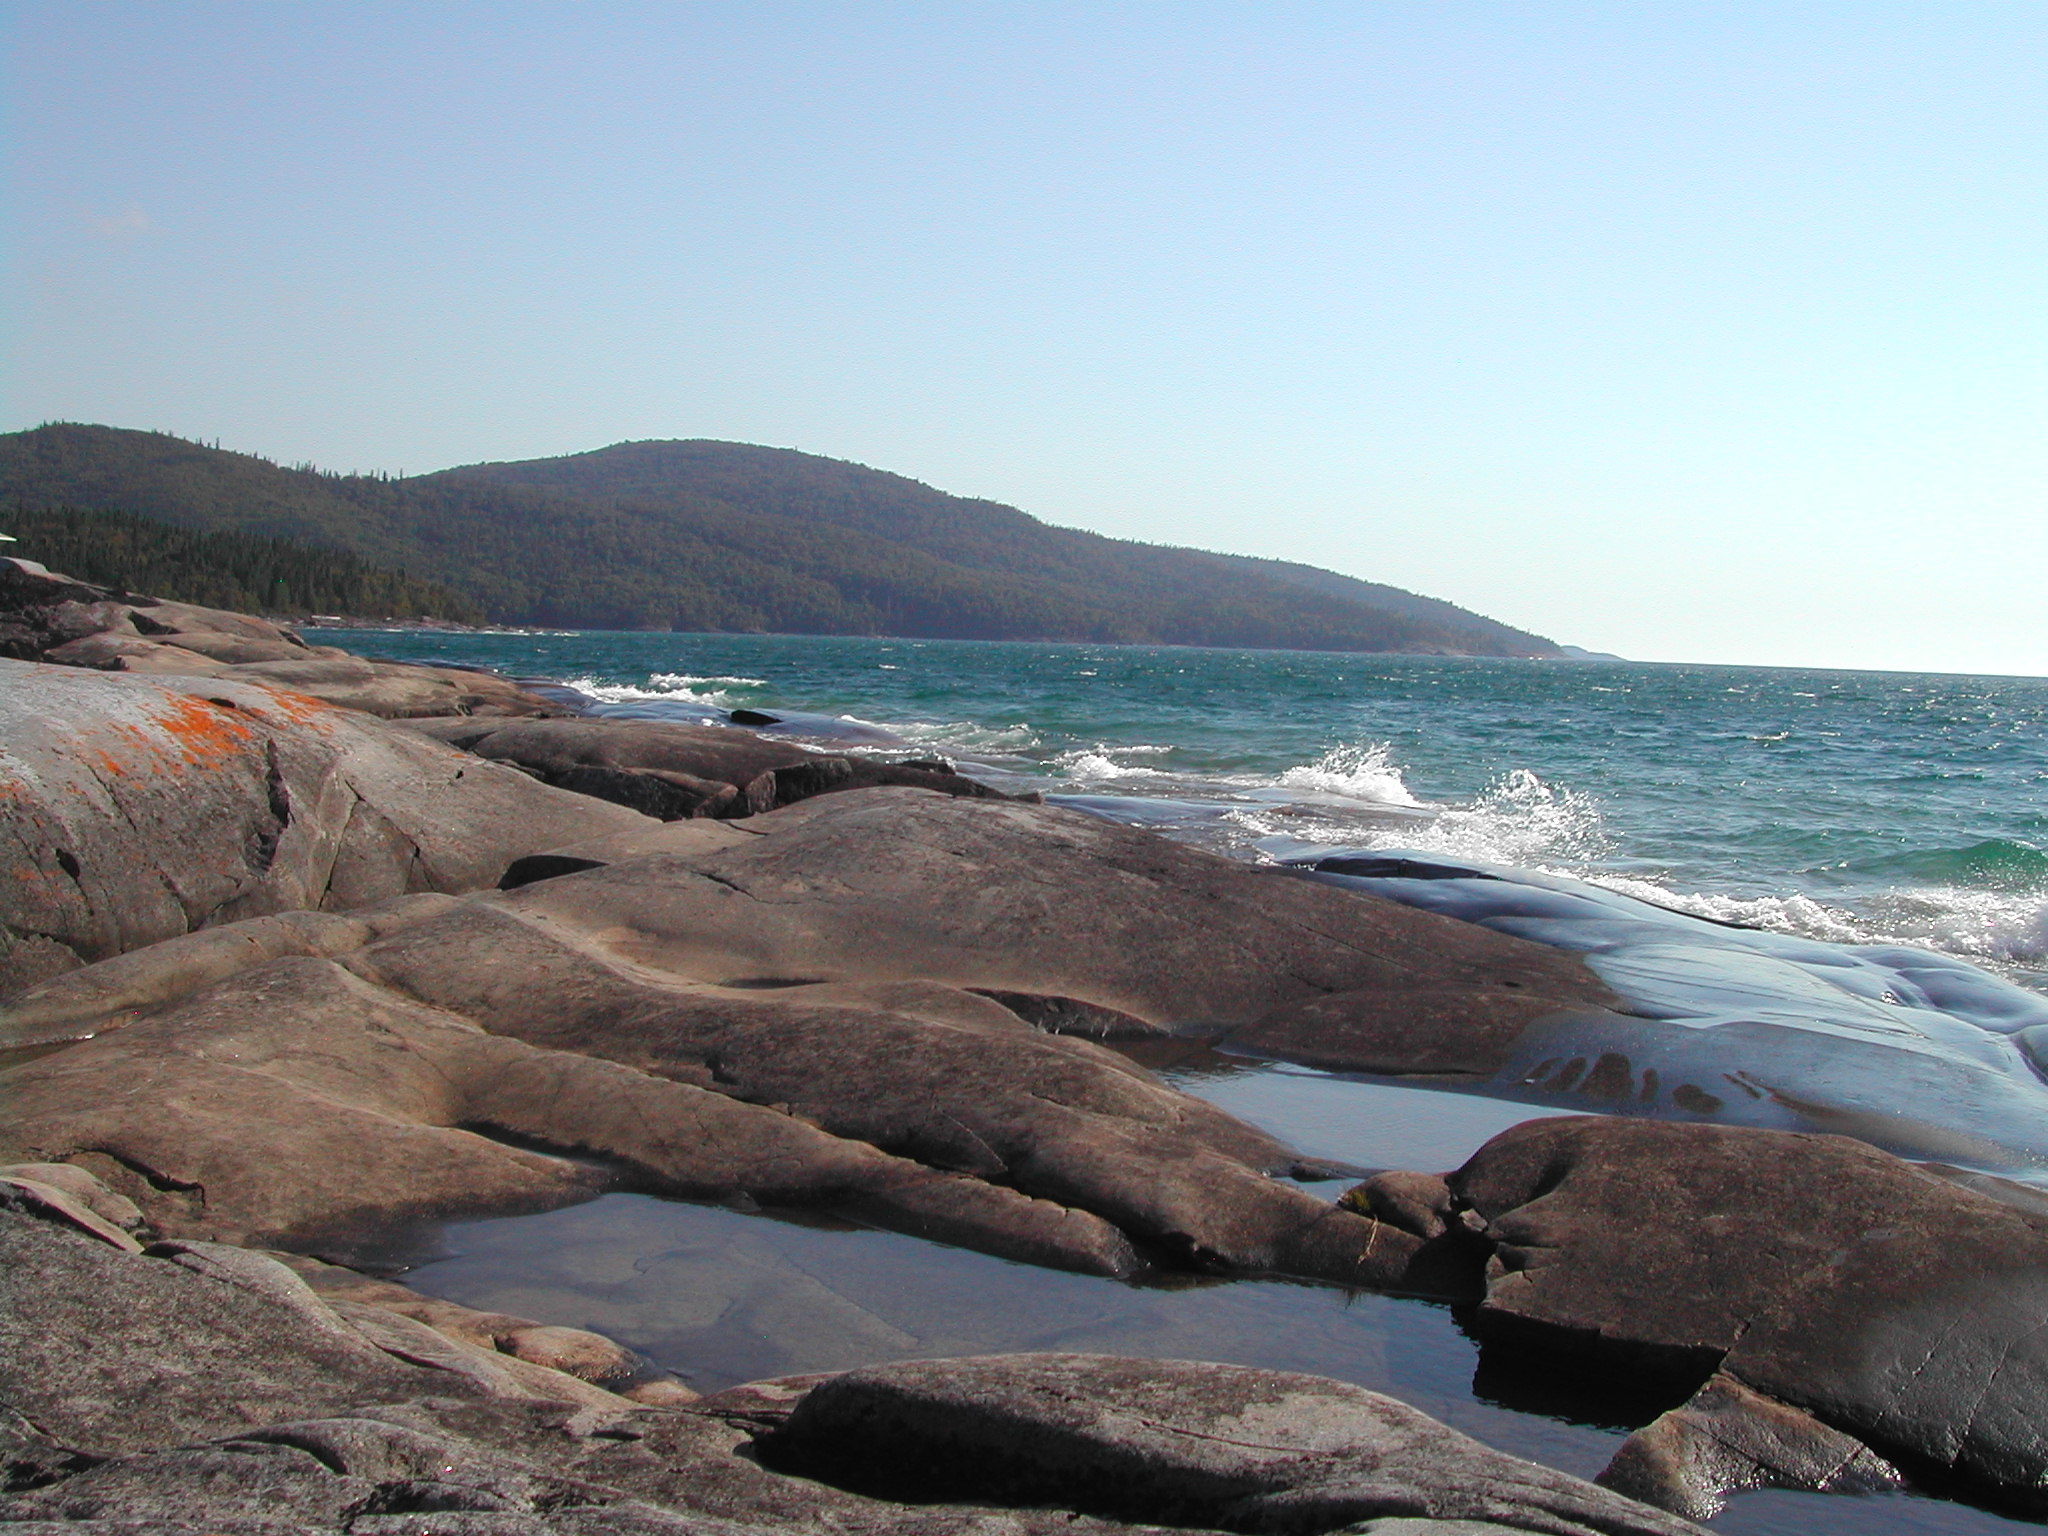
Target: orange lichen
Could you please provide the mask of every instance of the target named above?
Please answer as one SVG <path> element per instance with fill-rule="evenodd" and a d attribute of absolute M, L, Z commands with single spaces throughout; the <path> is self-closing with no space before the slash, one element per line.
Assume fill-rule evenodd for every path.
<path fill-rule="evenodd" d="M 228 708 L 202 699 L 174 695 L 164 700 L 156 723 L 177 743 L 192 766 L 213 766 L 243 755 L 260 739 L 257 731 Z"/>
<path fill-rule="evenodd" d="M 311 723 L 331 718 L 342 711 L 342 707 L 314 696 L 274 686 L 267 689 L 276 700 L 279 711 L 302 723 Z"/>

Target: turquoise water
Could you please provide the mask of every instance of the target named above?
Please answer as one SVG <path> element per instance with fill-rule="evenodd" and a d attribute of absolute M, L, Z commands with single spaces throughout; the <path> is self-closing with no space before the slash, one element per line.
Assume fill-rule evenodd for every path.
<path fill-rule="evenodd" d="M 666 634 L 461 635 L 355 632 L 334 637 L 355 650 L 573 680 L 614 707 L 687 717 L 718 709 L 796 710 L 881 724 L 912 746 L 1051 793 L 1198 802 L 1176 820 L 1179 834 L 1251 855 L 1301 852 L 1300 845 L 1396 847 L 1568 875 L 1695 912 L 1832 942 L 1904 941 L 1969 958 L 2025 985 L 2048 989 L 2048 680 L 1608 663 L 1559 663 L 1168 648 Z"/>

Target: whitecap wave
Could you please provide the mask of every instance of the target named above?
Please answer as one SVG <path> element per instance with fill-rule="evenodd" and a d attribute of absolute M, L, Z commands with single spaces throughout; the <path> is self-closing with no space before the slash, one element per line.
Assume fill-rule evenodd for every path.
<path fill-rule="evenodd" d="M 1612 874 L 1594 870 L 1561 871 L 1591 884 L 1686 914 L 1831 943 L 1849 945 L 1896 944 L 1942 952 L 1976 962 L 2003 974 L 2048 968 L 2048 903 L 2041 894 L 1988 891 L 1948 885 L 1894 888 L 1851 907 L 1825 902 L 1801 893 L 1752 897 L 1673 890 L 1653 880 Z"/>
<path fill-rule="evenodd" d="M 1391 745 L 1383 741 L 1335 747 L 1313 764 L 1289 769 L 1279 776 L 1277 787 L 1308 791 L 1381 805 L 1419 807 L 1423 804 L 1409 790 L 1393 757 Z"/>
<path fill-rule="evenodd" d="M 1435 854 L 1576 876 L 1613 850 L 1597 799 L 1569 788 L 1550 784 L 1528 769 L 1516 769 L 1496 779 L 1471 804 L 1443 806 L 1427 824 L 1387 832 L 1383 841 Z"/>
<path fill-rule="evenodd" d="M 1998 966 L 2017 966 L 2035 970 L 2048 965 L 2048 903 L 2038 891 L 2025 894 L 1942 887 L 1896 889 L 1873 904 L 1871 924 L 1889 930 L 1884 936 L 1933 947 Z"/>
<path fill-rule="evenodd" d="M 650 676 L 645 686 L 605 682 L 593 677 L 572 678 L 567 684 L 605 703 L 667 701 L 715 709 L 727 709 L 734 703 L 732 689 L 768 686 L 764 679 L 735 676 L 700 676 L 671 673 L 657 673 Z"/>
<path fill-rule="evenodd" d="M 650 683 L 657 688 L 677 689 L 706 684 L 728 686 L 767 687 L 767 680 L 753 677 L 712 675 L 708 676 L 668 673 L 655 673 L 650 676 Z"/>
<path fill-rule="evenodd" d="M 1098 744 L 1094 749 L 1063 753 L 1054 759 L 1053 765 L 1068 778 L 1085 783 L 1102 783 L 1143 779 L 1162 779 L 1169 776 L 1160 770 L 1136 764 L 1118 763 L 1110 753 L 1130 753 L 1133 749 Z"/>

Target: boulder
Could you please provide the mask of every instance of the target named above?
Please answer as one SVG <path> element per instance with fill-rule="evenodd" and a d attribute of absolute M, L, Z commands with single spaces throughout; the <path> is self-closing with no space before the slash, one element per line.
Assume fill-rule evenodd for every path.
<path fill-rule="evenodd" d="M 1495 1452 L 1388 1397 L 1317 1377 L 1228 1365 L 1062 1354 L 901 1362 L 848 1373 L 814 1386 L 760 1448 L 768 1464 L 881 1497 L 941 1497 L 980 1504 L 1063 1505 L 1113 1519 L 1241 1532 L 1327 1532 L 1378 1520 L 1478 1521 L 1509 1530 L 1575 1536 L 1681 1536 L 1697 1527 L 1574 1478 Z"/>
<path fill-rule="evenodd" d="M 412 727 L 479 755 L 524 767 L 550 784 L 614 801 L 666 820 L 708 816 L 727 817 L 759 814 L 823 793 L 887 785 L 910 786 L 962 797 L 1004 799 L 1003 795 L 941 763 L 925 760 L 894 763 L 818 752 L 735 728 L 629 719 L 587 718 L 507 721 L 458 719 L 414 721 Z"/>
<path fill-rule="evenodd" d="M 221 678 L 148 677 L 0 661 L 0 998 L 74 967 L 223 922 L 275 912 L 372 906 L 414 891 L 464 891 L 493 884 L 513 858 L 642 823 L 632 812 L 537 785 L 530 777 L 302 696 Z"/>
<path fill-rule="evenodd" d="M 1403 1188 L 1375 1179 L 1354 1202 L 1427 1242 L 1457 1228 L 1478 1236 L 1483 1294 L 1469 1320 L 1496 1366 L 1520 1361 L 1550 1373 L 1569 1360 L 1633 1380 L 1660 1377 L 1678 1393 L 1705 1384 L 1693 1401 L 1635 1437 L 1612 1472 L 1625 1488 L 1704 1514 L 1727 1488 L 1770 1482 L 1823 1487 L 1927 1470 L 2011 1496 L 2035 1498 L 2048 1478 L 2048 1447 L 2038 1429 L 2048 1412 L 2048 1220 L 2034 1191 L 2005 1200 L 1848 1138 L 1607 1118 L 1532 1121 L 1500 1135 L 1442 1181 L 1406 1174 Z"/>

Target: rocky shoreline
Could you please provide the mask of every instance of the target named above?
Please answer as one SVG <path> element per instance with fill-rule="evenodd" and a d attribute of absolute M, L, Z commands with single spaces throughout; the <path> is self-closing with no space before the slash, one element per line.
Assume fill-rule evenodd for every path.
<path fill-rule="evenodd" d="M 0 560 L 0 1016 L 0 1242 L 9 1249 L 0 1312 L 1 1521 L 49 1531 L 447 1532 L 1195 1529 L 1426 1534 L 1685 1532 L 1738 1489 L 1943 1486 L 2034 1514 L 2048 1473 L 2048 1198 L 2025 1186 L 1906 1161 L 1849 1138 L 1642 1119 L 1548 1118 L 1507 1131 L 1450 1174 L 1326 1165 L 1156 1079 L 1115 1047 L 1169 1038 L 1441 1080 L 1566 1015 L 1628 1028 L 1627 1003 L 1571 952 L 991 790 L 938 761 L 834 754 L 732 728 L 573 718 L 558 700 L 491 675 L 359 660 L 257 619 L 134 597 Z M 434 1302 L 345 1267 L 362 1245 L 399 1223 L 549 1209 L 613 1190 L 824 1212 L 1021 1261 L 1097 1275 L 1270 1275 L 1454 1301 L 1495 1360 L 1685 1400 L 1632 1435 L 1597 1486 L 1502 1455 L 1366 1390 L 1279 1371 L 1074 1354 L 915 1362 L 733 1388 L 705 1399 L 617 1344 L 581 1330 Z"/>

